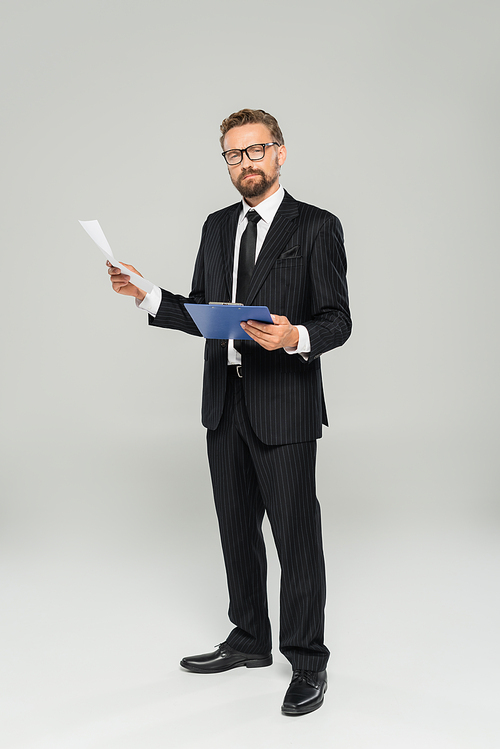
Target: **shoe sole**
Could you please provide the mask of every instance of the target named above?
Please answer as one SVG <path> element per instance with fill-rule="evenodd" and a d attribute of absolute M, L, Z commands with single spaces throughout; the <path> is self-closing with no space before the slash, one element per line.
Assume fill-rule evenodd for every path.
<path fill-rule="evenodd" d="M 243 661 L 238 663 L 235 663 L 224 668 L 208 669 L 204 668 L 201 666 L 193 666 L 182 661 L 180 663 L 181 667 L 191 672 L 207 674 L 220 673 L 236 668 L 245 666 L 247 668 L 257 668 L 270 666 L 273 662 L 272 656 L 263 659 Z"/>

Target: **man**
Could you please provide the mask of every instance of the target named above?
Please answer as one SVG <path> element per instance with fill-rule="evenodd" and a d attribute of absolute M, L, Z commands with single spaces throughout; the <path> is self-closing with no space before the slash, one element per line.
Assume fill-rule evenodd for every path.
<path fill-rule="evenodd" d="M 209 216 L 204 225 L 189 299 L 157 288 L 148 296 L 115 267 L 108 268 L 114 291 L 135 297 L 138 305 L 148 311 L 150 324 L 200 335 L 183 303 L 233 302 L 270 307 L 273 325 L 250 321 L 241 324 L 252 340 L 206 340 L 201 421 L 207 429 L 208 456 L 229 589 L 229 618 L 236 626 L 215 652 L 183 658 L 181 666 L 196 673 L 215 673 L 241 666 L 249 668 L 271 665 L 271 634 L 267 608 L 265 548 L 261 528 L 264 512 L 268 514 L 281 565 L 280 650 L 292 664 L 293 676 L 281 709 L 285 715 L 301 715 L 321 707 L 327 686 L 326 669 L 329 653 L 323 641 L 326 588 L 319 505 L 315 493 L 316 440 L 321 436 L 322 424 L 327 424 L 320 368 L 320 355 L 344 343 L 351 333 L 342 228 L 337 218 L 328 212 L 294 200 L 279 184 L 280 171 L 287 154 L 281 131 L 275 117 L 261 110 L 244 109 L 223 120 L 221 143 L 229 175 L 243 200 Z"/>

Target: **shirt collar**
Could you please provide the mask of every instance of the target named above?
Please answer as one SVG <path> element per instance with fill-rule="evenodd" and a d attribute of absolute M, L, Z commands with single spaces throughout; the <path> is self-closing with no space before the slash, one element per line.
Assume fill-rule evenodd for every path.
<path fill-rule="evenodd" d="M 255 209 L 266 223 L 271 223 L 284 197 L 284 188 L 280 185 L 279 189 L 269 197 L 257 205 Z M 247 204 L 243 197 L 242 199 L 242 210 L 240 215 L 239 222 L 242 222 L 248 211 L 253 208 Z"/>

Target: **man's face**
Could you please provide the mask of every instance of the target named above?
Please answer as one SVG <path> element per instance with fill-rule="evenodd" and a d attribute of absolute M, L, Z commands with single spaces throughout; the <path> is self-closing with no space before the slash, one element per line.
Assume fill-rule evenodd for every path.
<path fill-rule="evenodd" d="M 251 161 L 244 152 L 242 162 L 235 166 L 228 166 L 229 175 L 235 187 L 250 205 L 254 206 L 268 197 L 278 189 L 280 168 L 286 158 L 286 146 L 268 146 L 265 150 L 265 155 L 263 159 L 258 161 Z M 266 126 L 260 123 L 240 126 L 230 129 L 224 138 L 224 150 L 243 149 L 256 144 L 264 144 L 274 140 Z"/>

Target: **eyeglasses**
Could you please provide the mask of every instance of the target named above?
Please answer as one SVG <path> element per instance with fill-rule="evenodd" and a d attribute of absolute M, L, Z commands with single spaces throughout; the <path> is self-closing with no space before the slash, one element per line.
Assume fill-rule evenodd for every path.
<path fill-rule="evenodd" d="M 280 144 L 276 142 L 271 142 L 263 144 L 255 144 L 243 149 L 233 149 L 223 152 L 222 155 L 228 165 L 237 165 L 241 163 L 243 159 L 243 152 L 247 155 L 248 159 L 252 161 L 257 161 L 263 159 L 265 155 L 265 147 L 274 145 L 279 147 Z"/>

